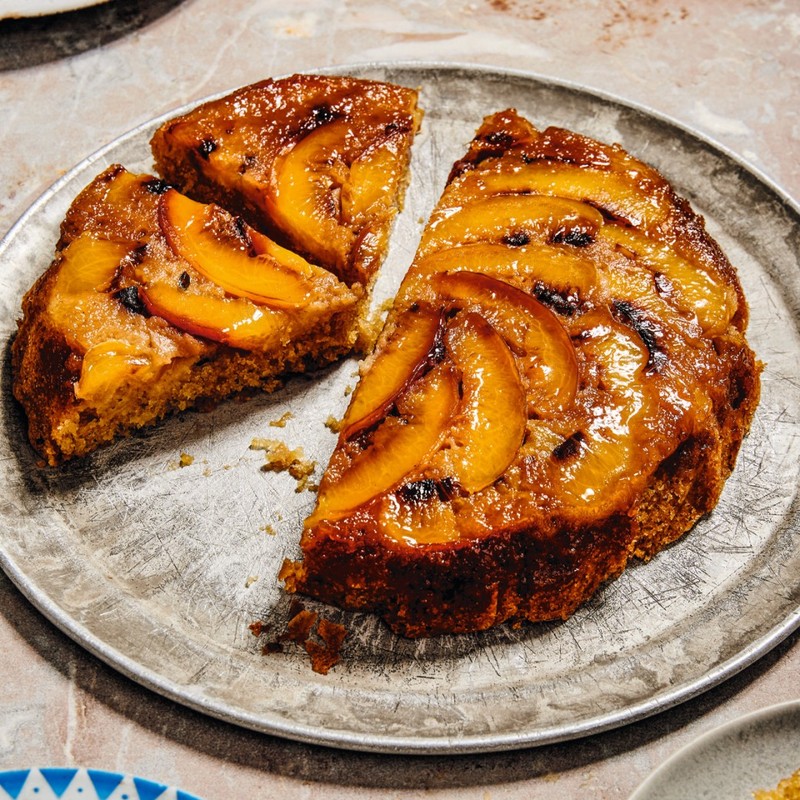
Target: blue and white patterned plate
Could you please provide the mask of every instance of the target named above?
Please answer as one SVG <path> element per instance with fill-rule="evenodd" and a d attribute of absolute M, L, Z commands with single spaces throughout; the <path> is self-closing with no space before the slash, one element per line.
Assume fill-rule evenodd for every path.
<path fill-rule="evenodd" d="M 201 800 L 195 796 L 159 783 L 141 778 L 100 770 L 77 768 L 43 768 L 15 770 L 0 772 L 0 800 L 91 800 Z"/>

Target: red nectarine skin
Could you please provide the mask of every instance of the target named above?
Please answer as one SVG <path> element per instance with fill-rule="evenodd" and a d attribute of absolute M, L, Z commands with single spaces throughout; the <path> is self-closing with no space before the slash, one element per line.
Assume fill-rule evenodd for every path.
<path fill-rule="evenodd" d="M 300 308 L 320 298 L 321 292 L 336 285 L 335 279 L 327 272 L 311 265 L 299 256 L 279 246 L 216 206 L 198 203 L 171 189 L 161 196 L 159 206 L 159 222 L 166 238 L 175 253 L 186 260 L 203 275 L 232 295 L 247 298 L 258 304 L 276 308 Z"/>
<path fill-rule="evenodd" d="M 139 293 L 149 313 L 161 317 L 177 328 L 188 333 L 235 347 L 254 349 L 266 348 L 278 344 L 286 322 L 285 316 L 280 312 L 257 306 L 247 299 L 218 297 L 197 293 L 192 293 L 165 283 L 152 283 L 140 288 Z"/>
<path fill-rule="evenodd" d="M 396 329 L 397 335 L 390 338 L 372 361 L 357 387 L 343 421 L 340 437 L 344 440 L 350 439 L 360 431 L 380 421 L 400 393 L 417 378 L 429 364 L 432 352 L 440 339 L 443 327 L 442 311 L 429 308 L 415 308 L 401 316 Z"/>
<path fill-rule="evenodd" d="M 313 525 L 315 521 L 343 516 L 378 495 L 395 488 L 413 468 L 437 449 L 447 431 L 458 402 L 458 381 L 452 367 L 443 364 L 437 366 L 417 381 L 397 401 L 398 416 L 389 416 L 375 432 L 363 450 L 356 442 L 341 448 L 331 462 L 320 486 L 316 511 L 307 522 L 307 526 Z"/>

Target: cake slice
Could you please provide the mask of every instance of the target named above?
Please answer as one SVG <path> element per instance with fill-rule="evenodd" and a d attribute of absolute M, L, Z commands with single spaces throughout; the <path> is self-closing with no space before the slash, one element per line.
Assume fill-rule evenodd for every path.
<path fill-rule="evenodd" d="M 134 175 L 117 165 L 108 168 L 78 195 L 65 217 L 54 263 L 24 297 L 22 320 L 12 348 L 15 396 L 27 412 L 31 442 L 51 465 L 86 453 L 117 436 L 153 422 L 167 414 L 251 388 L 275 389 L 283 374 L 326 364 L 350 351 L 355 341 L 361 297 L 327 271 L 282 248 L 217 206 L 196 203 L 151 175 Z"/>
<path fill-rule="evenodd" d="M 415 91 L 377 82 L 338 77 L 295 76 L 246 88 L 165 124 L 153 137 L 153 151 L 163 176 L 132 175 L 119 165 L 110 167 L 81 193 L 67 213 L 54 262 L 23 299 L 23 317 L 12 349 L 13 390 L 28 416 L 30 441 L 50 465 L 84 454 L 119 435 L 149 424 L 169 413 L 251 389 L 274 390 L 286 375 L 323 366 L 351 352 L 358 343 L 368 308 L 371 283 L 386 251 L 391 223 L 402 202 L 413 138 L 420 122 Z M 176 183 L 194 198 L 177 192 Z"/>
<path fill-rule="evenodd" d="M 483 630 L 507 620 L 565 619 L 607 580 L 619 574 L 631 557 L 648 558 L 687 531 L 716 504 L 758 402 L 760 368 L 744 337 L 748 311 L 736 273 L 693 211 L 660 174 L 621 149 L 556 127 L 541 132 L 511 109 L 486 118 L 463 159 L 456 163 L 342 422 L 340 435 L 301 540 L 302 561 L 286 561 L 280 575 L 287 588 L 347 608 L 376 612 L 399 634 L 412 637 Z"/>
<path fill-rule="evenodd" d="M 151 143 L 157 169 L 166 180 L 194 198 L 220 204 L 317 264 L 333 271 L 349 285 L 369 286 L 381 261 L 393 216 L 397 211 L 404 186 L 412 141 L 421 119 L 415 90 L 377 81 L 338 76 L 296 75 L 247 86 L 164 124 L 154 135 Z"/>

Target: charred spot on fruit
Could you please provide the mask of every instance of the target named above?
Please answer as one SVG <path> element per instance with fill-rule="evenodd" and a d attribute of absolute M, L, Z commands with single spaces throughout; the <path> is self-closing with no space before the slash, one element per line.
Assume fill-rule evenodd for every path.
<path fill-rule="evenodd" d="M 143 185 L 146 190 L 155 195 L 162 195 L 172 187 L 167 182 L 159 178 L 153 178 L 144 182 Z"/>
<path fill-rule="evenodd" d="M 401 120 L 395 120 L 387 123 L 384 129 L 384 133 L 388 136 L 398 132 L 402 133 L 406 133 L 410 131 L 412 127 L 410 119 L 405 119 Z"/>
<path fill-rule="evenodd" d="M 242 217 L 238 216 L 233 217 L 233 226 L 235 235 L 239 239 L 246 250 L 251 256 L 255 256 L 256 254 L 249 231 L 248 225 Z"/>
<path fill-rule="evenodd" d="M 244 175 L 248 170 L 252 168 L 256 161 L 256 159 L 254 155 L 250 153 L 246 153 L 243 157 L 240 165 L 238 169 L 239 174 Z"/>
<path fill-rule="evenodd" d="M 218 144 L 211 138 L 206 138 L 201 141 L 197 148 L 198 152 L 203 159 L 207 161 L 212 153 L 218 148 Z"/>
<path fill-rule="evenodd" d="M 108 169 L 107 171 L 100 176 L 99 180 L 104 183 L 110 183 L 123 172 L 126 170 L 121 164 L 116 164 Z"/>
<path fill-rule="evenodd" d="M 440 330 L 435 339 L 428 357 L 431 364 L 437 364 L 442 362 L 445 358 L 447 354 L 447 349 L 444 340 L 442 331 Z"/>
<path fill-rule="evenodd" d="M 654 285 L 658 294 L 665 297 L 671 297 L 674 292 L 674 287 L 671 281 L 667 276 L 660 272 L 655 272 L 653 276 Z"/>
<path fill-rule="evenodd" d="M 135 248 L 125 255 L 123 261 L 129 264 L 135 266 L 142 263 L 148 252 L 148 245 L 144 244 Z"/>
<path fill-rule="evenodd" d="M 398 493 L 403 500 L 412 504 L 416 504 L 429 501 L 434 497 L 443 502 L 451 500 L 458 492 L 457 484 L 452 477 L 446 477 L 440 480 L 425 478 L 407 483 L 400 487 Z"/>
<path fill-rule="evenodd" d="M 487 160 L 494 158 L 499 158 L 505 155 L 506 150 L 498 148 L 486 148 L 486 149 L 479 151 L 473 160 L 471 167 L 477 166 Z"/>
<path fill-rule="evenodd" d="M 594 239 L 592 235 L 586 231 L 572 228 L 567 230 L 561 229 L 556 232 L 551 239 L 552 243 L 559 244 L 565 244 L 576 247 L 585 247 L 593 243 Z"/>
<path fill-rule="evenodd" d="M 188 289 L 191 283 L 191 277 L 187 271 L 183 271 L 179 277 L 178 282 L 179 287 L 184 290 Z"/>
<path fill-rule="evenodd" d="M 578 455 L 585 437 L 581 431 L 576 431 L 553 450 L 552 455 L 555 460 L 561 462 L 568 460 Z"/>
<path fill-rule="evenodd" d="M 659 372 L 666 364 L 668 360 L 667 353 L 660 347 L 659 340 L 663 334 L 659 325 L 653 320 L 648 318 L 644 311 L 628 301 L 614 300 L 612 304 L 616 317 L 635 331 L 642 341 L 648 352 L 648 360 L 646 368 L 648 372 Z"/>
<path fill-rule="evenodd" d="M 534 155 L 527 153 L 522 153 L 521 158 L 522 162 L 527 165 L 548 161 L 552 160 L 548 158 L 539 154 Z"/>
<path fill-rule="evenodd" d="M 436 483 L 433 479 L 426 478 L 420 480 L 409 482 L 400 487 L 398 492 L 404 501 L 414 504 L 425 502 L 438 495 Z"/>
<path fill-rule="evenodd" d="M 140 297 L 138 287 L 136 286 L 129 286 L 123 288 L 118 291 L 114 295 L 126 309 L 134 313 L 144 316 L 150 316 L 146 308 Z"/>
<path fill-rule="evenodd" d="M 315 126 L 323 125 L 332 121 L 336 115 L 328 103 L 323 103 L 316 106 L 312 109 L 312 116 Z"/>
<path fill-rule="evenodd" d="M 536 281 L 533 288 L 533 295 L 543 304 L 562 316 L 573 316 L 578 310 L 580 303 L 579 299 L 576 295 L 562 293 L 541 281 Z"/>
<path fill-rule="evenodd" d="M 508 149 L 514 145 L 515 141 L 514 137 L 506 131 L 494 131 L 483 137 L 483 141 L 484 141 L 493 146 L 500 147 L 504 149 Z"/>
<path fill-rule="evenodd" d="M 530 235 L 524 231 L 515 231 L 505 235 L 502 240 L 504 244 L 513 247 L 521 247 L 530 243 L 531 239 Z"/>

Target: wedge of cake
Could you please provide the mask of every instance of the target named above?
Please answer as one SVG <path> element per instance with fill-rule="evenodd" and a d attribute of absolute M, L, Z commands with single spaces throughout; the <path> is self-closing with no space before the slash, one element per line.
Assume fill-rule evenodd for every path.
<path fill-rule="evenodd" d="M 77 197 L 64 220 L 56 260 L 23 299 L 24 316 L 12 349 L 15 395 L 27 412 L 31 442 L 50 464 L 86 454 L 99 444 L 177 410 L 251 388 L 275 389 L 282 374 L 328 363 L 349 351 L 355 341 L 359 296 L 333 275 L 272 242 L 217 206 L 194 202 L 151 175 L 133 175 L 120 166 L 111 166 Z"/>
<path fill-rule="evenodd" d="M 302 537 L 302 561 L 286 561 L 280 575 L 288 589 L 351 609 L 365 609 L 381 615 L 395 632 L 410 637 L 483 630 L 507 620 L 565 619 L 634 556 L 647 559 L 684 533 L 715 506 L 758 402 L 760 368 L 744 337 L 748 310 L 735 272 L 696 214 L 659 173 L 622 150 L 562 129 L 538 130 L 512 110 L 487 117 L 464 157 L 454 167 L 372 356 L 367 360 Z"/>
<path fill-rule="evenodd" d="M 88 453 L 98 445 L 176 411 L 247 390 L 277 388 L 286 375 L 322 366 L 349 353 L 358 342 L 368 308 L 370 285 L 384 254 L 392 221 L 401 204 L 407 177 L 411 144 L 420 120 L 415 91 L 377 82 L 335 77 L 296 76 L 252 86 L 164 125 L 153 139 L 154 153 L 164 176 L 133 175 L 117 164 L 96 178 L 76 199 L 64 220 L 55 260 L 23 299 L 23 317 L 12 349 L 13 391 L 28 416 L 30 441 L 50 465 Z M 191 192 L 194 199 L 178 192 L 163 176 Z M 263 231 L 280 234 L 284 246 Z"/>
<path fill-rule="evenodd" d="M 295 75 L 288 78 L 264 81 L 203 105 L 161 126 L 151 142 L 158 171 L 165 179 L 196 199 L 220 204 L 315 263 L 334 271 L 347 283 L 369 286 L 381 261 L 392 220 L 407 177 L 406 170 L 411 144 L 421 119 L 415 90 L 381 82 L 339 76 Z"/>

